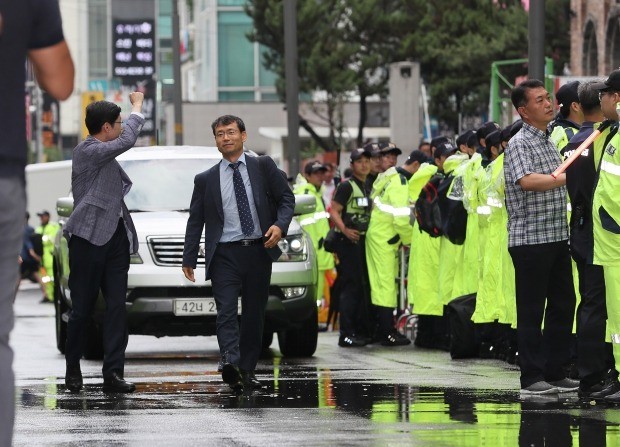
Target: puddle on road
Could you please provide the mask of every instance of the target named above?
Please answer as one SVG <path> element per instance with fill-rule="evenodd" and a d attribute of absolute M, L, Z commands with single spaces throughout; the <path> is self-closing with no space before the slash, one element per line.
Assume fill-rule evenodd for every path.
<path fill-rule="evenodd" d="M 617 445 L 620 439 L 620 409 L 579 401 L 575 394 L 557 398 L 544 397 L 520 401 L 518 392 L 463 389 L 451 389 L 333 379 L 330 371 L 307 368 L 276 370 L 256 372 L 265 388 L 235 396 L 215 375 L 209 374 L 206 381 L 194 380 L 195 374 L 176 373 L 177 381 L 151 381 L 148 374 L 141 380 L 137 380 L 137 391 L 131 395 L 103 394 L 100 383 L 92 383 L 87 377 L 85 389 L 80 394 L 71 394 L 65 390 L 62 378 L 49 378 L 44 384 L 19 388 L 18 406 L 25 408 L 37 407 L 55 410 L 86 412 L 107 410 L 112 413 L 151 409 L 273 409 L 277 408 L 320 409 L 319 416 L 338 417 L 342 412 L 369 420 L 378 433 L 410 433 L 423 442 L 434 443 L 446 438 L 463 446 L 486 445 L 577 445 L 594 446 Z"/>

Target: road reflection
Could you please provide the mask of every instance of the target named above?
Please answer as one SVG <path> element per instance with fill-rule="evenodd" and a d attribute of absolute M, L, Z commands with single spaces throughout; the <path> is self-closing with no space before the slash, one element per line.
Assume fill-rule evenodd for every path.
<path fill-rule="evenodd" d="M 86 412 L 103 412 L 108 415 L 131 414 L 136 410 L 163 409 L 246 409 L 301 408 L 319 409 L 318 415 L 328 418 L 346 414 L 367 419 L 375 433 L 406 433 L 422 444 L 444 444 L 466 446 L 492 445 L 553 446 L 581 445 L 590 447 L 617 445 L 620 433 L 620 412 L 616 409 L 578 400 L 577 395 L 521 400 L 517 392 L 452 388 L 444 389 L 374 382 L 370 380 L 343 380 L 341 372 L 296 365 L 281 366 L 278 358 L 274 358 L 270 370 L 257 370 L 257 376 L 264 386 L 262 390 L 234 396 L 215 373 L 180 372 L 156 374 L 148 373 L 137 379 L 137 392 L 129 395 L 102 394 L 101 384 L 87 378 L 84 391 L 78 394 L 71 394 L 64 389 L 62 377 L 49 377 L 44 384 L 19 388 L 20 406 Z"/>

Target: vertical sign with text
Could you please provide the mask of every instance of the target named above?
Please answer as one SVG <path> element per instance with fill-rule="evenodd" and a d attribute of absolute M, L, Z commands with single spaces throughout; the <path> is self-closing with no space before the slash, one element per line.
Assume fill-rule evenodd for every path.
<path fill-rule="evenodd" d="M 113 23 L 112 37 L 113 41 L 112 48 L 112 57 L 113 77 L 120 80 L 125 90 L 130 91 L 142 91 L 145 96 L 142 113 L 144 114 L 146 121 L 136 145 L 148 145 L 155 144 L 156 130 L 156 111 L 155 102 L 156 98 L 155 65 L 156 54 L 154 21 L 150 19 L 140 20 L 121 20 L 115 19 Z"/>

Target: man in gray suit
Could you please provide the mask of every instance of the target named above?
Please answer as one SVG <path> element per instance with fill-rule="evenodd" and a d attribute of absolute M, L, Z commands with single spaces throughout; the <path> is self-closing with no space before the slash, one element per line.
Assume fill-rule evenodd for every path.
<path fill-rule="evenodd" d="M 247 156 L 243 150 L 247 136 L 244 123 L 240 118 L 225 114 L 211 123 L 216 144 L 223 157 L 222 161 L 210 169 L 196 176 L 186 231 L 182 270 L 186 278 L 193 282 L 201 236 L 204 229 L 205 239 L 204 249 L 206 280 L 211 279 L 213 294 L 217 308 L 216 331 L 222 359 L 222 379 L 237 392 L 244 388 L 261 388 L 254 372 L 261 349 L 265 309 L 269 293 L 272 264 L 282 254 L 277 244 L 286 233 L 293 216 L 295 198 L 286 180 L 271 158 Z M 237 320 L 239 295 L 242 300 L 241 329 Z"/>
<path fill-rule="evenodd" d="M 130 94 L 132 113 L 121 128 L 120 107 L 104 100 L 87 105 L 85 123 L 90 135 L 73 150 L 72 189 L 74 200 L 74 209 L 64 230 L 68 238 L 70 268 L 69 285 L 71 290 L 72 309 L 67 329 L 65 384 L 70 391 L 78 393 L 83 384 L 80 367 L 87 331 L 100 289 L 106 302 L 103 329 L 104 360 L 103 364 L 104 392 L 134 392 L 135 384 L 124 381 L 124 364 L 128 335 L 125 303 L 130 255 L 138 251 L 138 240 L 132 220 L 123 198 L 130 190 L 132 182 L 114 158 L 133 147 L 145 121 L 141 112 L 144 95 L 138 91 Z"/>

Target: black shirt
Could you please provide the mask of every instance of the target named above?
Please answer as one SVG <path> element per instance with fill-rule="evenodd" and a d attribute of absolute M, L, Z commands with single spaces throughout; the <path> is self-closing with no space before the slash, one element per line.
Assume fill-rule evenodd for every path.
<path fill-rule="evenodd" d="M 570 238 L 571 250 L 584 260 L 591 260 L 593 248 L 593 233 L 591 211 L 591 207 L 593 196 L 593 191 L 596 174 L 592 144 L 566 169 L 566 186 L 570 199 L 572 211 L 570 225 Z M 578 132 L 570 140 L 561 152 L 564 159 L 570 156 L 575 149 L 592 134 L 594 122 L 584 122 Z"/>
<path fill-rule="evenodd" d="M 0 177 L 24 177 L 24 168 L 27 162 L 26 119 L 25 100 L 26 58 L 29 50 L 43 48 L 57 44 L 64 39 L 58 0 L 0 0 L 0 11 L 2 26 L 0 30 Z"/>
<path fill-rule="evenodd" d="M 401 167 L 397 167 L 396 169 L 399 174 L 403 175 L 406 179 L 408 181 L 410 180 L 413 175 L 413 174 Z"/>

